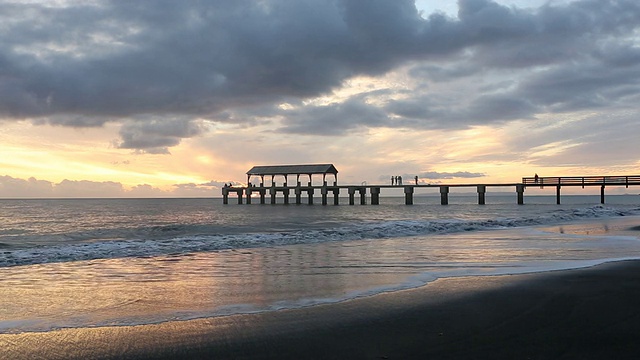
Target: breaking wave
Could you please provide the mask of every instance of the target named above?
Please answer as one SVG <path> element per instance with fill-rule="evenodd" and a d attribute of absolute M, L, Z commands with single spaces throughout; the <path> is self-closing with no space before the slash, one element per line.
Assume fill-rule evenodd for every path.
<path fill-rule="evenodd" d="M 584 219 L 588 219 L 640 215 L 640 209 L 623 210 L 598 205 L 582 209 L 556 210 L 544 215 L 489 219 L 485 220 L 398 220 L 362 222 L 325 229 L 301 230 L 233 234 L 235 233 L 220 233 L 220 228 L 190 225 L 172 225 L 168 227 L 152 227 L 124 234 L 113 230 L 100 230 L 92 240 L 69 243 L 37 246 L 16 249 L 10 246 L 0 246 L 0 267 L 5 267 L 60 262 L 131 257 L 145 257 L 252 248 L 340 241 L 390 238 L 500 229 L 530 226 L 547 225 Z M 93 238 L 88 234 L 83 234 L 84 238 Z"/>

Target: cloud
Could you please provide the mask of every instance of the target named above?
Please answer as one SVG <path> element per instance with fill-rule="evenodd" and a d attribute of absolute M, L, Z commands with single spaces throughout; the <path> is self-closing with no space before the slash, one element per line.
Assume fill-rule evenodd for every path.
<path fill-rule="evenodd" d="M 285 100 L 302 101 L 303 105 L 293 111 L 278 111 L 277 131 L 285 133 L 342 136 L 371 127 L 456 128 L 526 119 L 535 120 L 540 113 L 555 113 L 635 104 L 640 93 L 640 51 L 635 36 L 640 26 L 640 4 L 633 0 L 583 0 L 556 6 L 549 3 L 535 10 L 504 6 L 489 0 L 460 0 L 457 18 L 435 12 L 423 19 L 412 0 L 376 1 L 339 0 L 195 1 L 153 2 L 106 1 L 49 3 L 0 1 L 0 42 L 0 117 L 72 127 L 96 127 L 112 121 L 122 125 L 117 147 L 151 153 L 166 153 L 182 139 L 200 135 L 207 131 L 195 118 L 247 127 L 264 121 L 265 114 L 237 117 L 249 108 L 273 109 Z M 404 68 L 413 65 L 415 77 L 401 98 L 365 102 L 356 98 L 320 105 L 303 101 L 330 94 L 347 80 L 362 75 L 377 77 Z M 433 99 L 421 107 L 423 99 Z"/>
<path fill-rule="evenodd" d="M 463 171 L 461 172 L 455 172 L 451 173 L 447 172 L 426 172 L 419 174 L 419 178 L 426 179 L 433 179 L 431 180 L 439 179 L 443 179 L 466 178 L 477 178 L 487 176 L 483 173 L 474 173 Z"/>
<path fill-rule="evenodd" d="M 100 182 L 84 180 L 77 181 L 67 180 L 66 179 L 55 185 L 53 190 L 56 197 L 83 198 L 117 197 L 120 197 L 124 195 L 125 191 L 121 183 L 109 181 L 105 182 Z"/>
<path fill-rule="evenodd" d="M 9 176 L 0 176 L 0 198 L 55 198 L 59 197 L 70 198 L 116 198 L 159 197 L 212 197 L 221 196 L 218 190 L 223 187 L 224 182 L 214 181 L 198 184 L 193 183 L 173 185 L 170 189 L 165 190 L 154 187 L 148 184 L 141 184 L 128 188 L 118 182 L 107 181 L 103 182 L 84 180 L 64 180 L 58 183 L 33 178 L 25 179 L 16 178 Z"/>
<path fill-rule="evenodd" d="M 595 166 L 604 168 L 637 163 L 637 155 L 640 151 L 640 143 L 636 140 L 640 125 L 635 119 L 636 112 L 627 111 L 619 114 L 604 115 L 588 113 L 576 119 L 569 121 L 565 119 L 554 119 L 541 122 L 534 128 L 525 129 L 517 134 L 513 134 L 507 145 L 510 153 L 528 156 L 532 163 L 539 166 L 573 166 L 586 167 Z M 631 167 L 628 171 L 638 171 Z"/>
<path fill-rule="evenodd" d="M 388 126 L 390 120 L 385 112 L 378 108 L 365 103 L 362 99 L 357 98 L 353 98 L 341 103 L 335 103 L 314 107 L 309 106 L 294 110 L 288 111 L 283 111 L 283 115 L 286 119 L 283 127 L 279 131 L 284 133 L 326 135 L 340 135 L 355 129 L 365 126 L 371 127 L 376 126 Z"/>
<path fill-rule="evenodd" d="M 183 197 L 209 197 L 220 196 L 220 192 L 215 190 L 222 188 L 223 184 L 216 181 L 217 182 L 212 182 L 200 184 L 190 183 L 182 184 L 178 184 L 174 185 L 174 190 L 173 188 L 172 193 Z"/>
<path fill-rule="evenodd" d="M 24 197 L 50 197 L 54 196 L 54 190 L 53 192 L 54 185 L 50 182 L 42 180 L 38 180 L 32 177 L 26 180 L 24 179 L 15 178 L 8 176 L 0 176 L 0 197 L 6 198 L 13 197 L 21 198 Z"/>
<path fill-rule="evenodd" d="M 205 126 L 202 121 L 196 121 L 188 119 L 161 119 L 154 118 L 143 121 L 131 122 L 124 123 L 120 131 L 122 142 L 116 143 L 116 147 L 124 149 L 143 149 L 143 152 L 157 154 L 169 154 L 168 148 L 179 144 L 181 139 L 193 137 L 202 134 L 205 130 Z"/>

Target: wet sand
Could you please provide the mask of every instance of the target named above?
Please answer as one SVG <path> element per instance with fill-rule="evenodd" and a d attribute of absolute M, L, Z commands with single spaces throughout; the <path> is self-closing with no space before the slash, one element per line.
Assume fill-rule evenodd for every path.
<path fill-rule="evenodd" d="M 40 333 L 0 334 L 0 359 L 315 359 L 461 359 L 480 358 L 503 359 L 638 359 L 640 353 L 640 261 L 625 261 L 584 269 L 524 275 L 443 279 L 418 289 L 390 293 L 334 304 L 299 309 L 138 326 L 67 329 Z"/>

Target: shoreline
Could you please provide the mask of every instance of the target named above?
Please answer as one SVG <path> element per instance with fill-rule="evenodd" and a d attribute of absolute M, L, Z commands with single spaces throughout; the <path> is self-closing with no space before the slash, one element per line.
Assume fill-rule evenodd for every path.
<path fill-rule="evenodd" d="M 640 260 L 627 260 L 577 269 L 528 274 L 472 277 L 443 278 L 418 288 L 391 292 L 335 303 L 295 309 L 163 323 L 150 325 L 64 329 L 40 333 L 0 334 L 0 359 L 177 359 L 240 358 L 244 359 L 299 358 L 346 358 L 379 359 L 436 358 L 440 359 L 477 358 L 507 359 L 516 358 L 637 358 L 640 354 L 637 336 L 640 331 Z"/>

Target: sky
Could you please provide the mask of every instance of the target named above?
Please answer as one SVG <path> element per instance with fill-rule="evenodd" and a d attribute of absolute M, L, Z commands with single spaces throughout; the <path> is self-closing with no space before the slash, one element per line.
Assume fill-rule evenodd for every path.
<path fill-rule="evenodd" d="M 332 163 L 338 168 L 340 184 L 388 183 L 391 176 L 420 177 L 422 183 L 516 183 L 524 176 L 640 175 L 640 120 L 640 3 L 636 0 L 414 0 L 276 0 L 148 1 L 0 0 L 0 197 L 112 197 L 219 196 L 222 184 L 247 182 L 245 172 L 255 165 Z"/>

